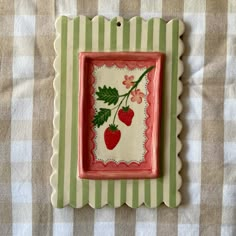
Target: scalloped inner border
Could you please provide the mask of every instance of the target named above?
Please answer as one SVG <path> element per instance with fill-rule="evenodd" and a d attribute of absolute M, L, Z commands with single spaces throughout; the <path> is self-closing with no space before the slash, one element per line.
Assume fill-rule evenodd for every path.
<path fill-rule="evenodd" d="M 114 159 L 109 159 L 105 160 L 101 158 L 96 157 L 95 161 L 100 161 L 104 163 L 104 165 L 106 165 L 111 161 L 117 164 L 122 163 L 126 163 L 128 165 L 132 163 L 133 162 L 139 164 L 146 160 L 145 159 L 144 157 L 146 153 L 145 148 L 145 144 L 147 139 L 146 135 L 145 137 L 146 137 L 144 142 L 143 144 L 144 150 L 142 155 L 142 159 L 138 160 L 132 160 L 128 161 L 124 159 L 118 161 Z M 149 103 L 145 102 L 145 111 L 147 110 L 148 104 Z M 102 67 L 109 67 L 104 64 L 105 65 L 99 66 L 94 66 L 99 68 Z M 123 69 L 118 67 L 115 64 L 110 67 L 116 67 L 118 69 Z M 146 91 L 147 89 L 147 87 L 148 81 L 146 81 L 145 88 Z M 145 121 L 147 118 L 147 111 L 145 114 Z M 95 72 L 96 68 L 94 68 L 93 75 L 95 78 L 94 74 L 94 70 Z M 95 148 L 93 151 L 93 153 L 95 153 L 96 147 Z M 95 131 L 96 135 L 95 137 L 97 137 L 97 133 Z M 146 126 L 145 131 L 147 128 L 147 123 Z M 143 69 L 144 67 L 143 68 L 141 67 L 140 69 Z M 95 140 L 97 139 L 95 138 L 94 138 Z M 93 87 L 95 88 L 94 85 Z M 95 105 L 94 108 L 95 110 Z M 130 70 L 132 70 L 131 68 Z"/>

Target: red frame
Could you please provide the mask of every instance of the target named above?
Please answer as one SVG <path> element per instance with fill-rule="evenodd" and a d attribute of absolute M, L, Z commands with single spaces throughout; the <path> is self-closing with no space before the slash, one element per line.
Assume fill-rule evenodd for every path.
<path fill-rule="evenodd" d="M 79 55 L 80 78 L 79 103 L 79 124 L 78 128 L 79 140 L 79 156 L 78 158 L 79 178 L 97 179 L 102 179 L 155 178 L 159 176 L 159 137 L 160 129 L 161 93 L 162 71 L 164 59 L 164 54 L 156 52 L 104 52 L 100 53 L 94 52 L 81 52 Z M 148 73 L 148 83 L 147 88 L 149 92 L 147 99 L 148 106 L 146 111 L 149 115 L 149 117 L 146 121 L 147 128 L 145 133 L 147 138 L 145 144 L 146 152 L 144 161 L 140 163 L 132 162 L 128 164 L 124 162 L 115 163 L 113 160 L 106 163 L 100 160 L 96 160 L 94 153 L 95 144 L 94 141 L 95 134 L 91 120 L 86 117 L 93 117 L 95 113 L 93 106 L 95 102 L 93 94 L 95 93 L 93 85 L 95 81 L 93 74 L 94 65 L 101 66 L 105 64 L 107 67 L 115 65 L 120 68 L 128 66 L 131 70 L 138 67 L 141 68 L 147 68 L 155 64 L 155 69 Z"/>

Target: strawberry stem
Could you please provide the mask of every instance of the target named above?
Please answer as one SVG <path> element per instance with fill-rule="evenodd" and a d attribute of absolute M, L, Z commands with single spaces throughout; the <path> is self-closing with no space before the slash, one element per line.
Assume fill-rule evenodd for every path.
<path fill-rule="evenodd" d="M 126 94 L 119 95 L 119 97 L 123 97 L 127 95 L 129 93 L 124 93 Z"/>
<path fill-rule="evenodd" d="M 119 104 L 116 110 L 113 120 L 113 125 L 115 125 L 115 120 L 119 109 L 125 98 L 125 95 Z"/>

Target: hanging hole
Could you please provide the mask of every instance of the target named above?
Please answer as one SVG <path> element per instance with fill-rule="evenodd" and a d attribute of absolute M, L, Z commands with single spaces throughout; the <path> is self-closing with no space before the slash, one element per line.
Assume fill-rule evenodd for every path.
<path fill-rule="evenodd" d="M 121 23 L 119 22 L 117 22 L 117 26 L 120 27 L 121 25 Z"/>

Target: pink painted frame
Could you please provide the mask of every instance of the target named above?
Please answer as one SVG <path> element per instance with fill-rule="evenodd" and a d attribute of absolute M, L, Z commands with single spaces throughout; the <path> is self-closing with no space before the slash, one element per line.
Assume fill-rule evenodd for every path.
<path fill-rule="evenodd" d="M 156 52 L 104 52 L 100 53 L 96 52 L 81 52 L 79 55 L 79 69 L 80 73 L 79 78 L 80 83 L 79 96 L 79 126 L 78 130 L 79 138 L 78 169 L 80 178 L 93 179 L 129 179 L 150 178 L 154 178 L 158 177 L 160 173 L 159 164 L 159 151 L 161 100 L 161 93 L 162 75 L 164 59 L 164 54 Z M 94 65 L 100 66 L 105 65 L 109 67 L 115 65 L 120 68 L 127 66 L 131 69 L 138 68 L 147 68 L 152 65 L 155 65 L 155 69 L 148 73 L 148 79 L 149 81 L 147 87 L 149 94 L 147 97 L 148 106 L 147 111 L 150 117 L 146 119 L 147 129 L 145 133 L 147 140 L 145 144 L 146 152 L 144 161 L 140 163 L 132 162 L 128 164 L 124 162 L 116 163 L 113 160 L 106 163 L 96 159 L 93 152 L 95 145 L 94 140 L 95 134 L 91 120 L 85 117 L 86 115 L 89 117 L 93 117 L 95 112 L 93 107 L 95 102 L 93 94 L 95 93 L 93 85 L 95 79 L 92 74 L 93 74 Z"/>

